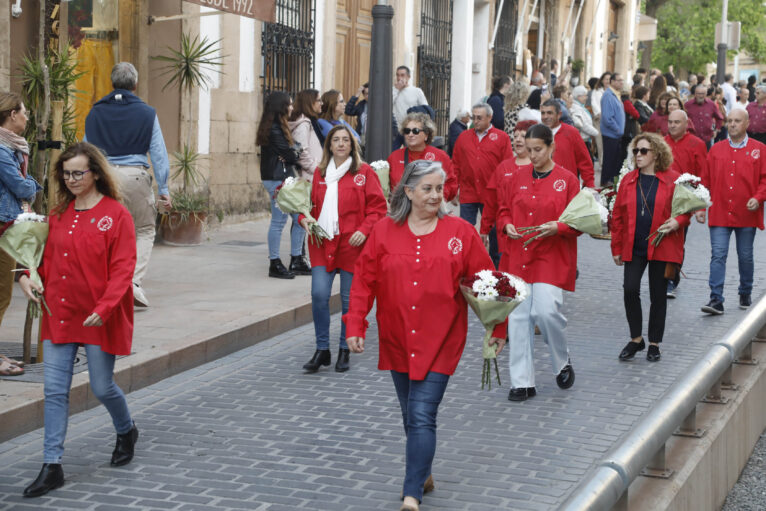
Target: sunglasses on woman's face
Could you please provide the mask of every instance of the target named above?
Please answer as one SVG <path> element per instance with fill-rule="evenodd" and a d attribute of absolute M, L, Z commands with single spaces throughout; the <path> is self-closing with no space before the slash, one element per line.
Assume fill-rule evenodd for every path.
<path fill-rule="evenodd" d="M 649 148 L 634 148 L 632 151 L 634 156 L 640 153 L 642 155 L 646 155 L 652 150 Z"/>
<path fill-rule="evenodd" d="M 424 130 L 419 128 L 404 128 L 402 131 L 404 135 L 407 135 L 411 133 L 417 135 L 422 132 L 424 132 Z"/>

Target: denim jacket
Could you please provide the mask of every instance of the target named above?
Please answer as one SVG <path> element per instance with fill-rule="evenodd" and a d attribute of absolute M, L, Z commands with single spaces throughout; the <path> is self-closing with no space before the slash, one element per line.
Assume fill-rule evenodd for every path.
<path fill-rule="evenodd" d="M 21 160 L 19 155 L 6 146 L 0 145 L 0 222 L 10 222 L 22 213 L 21 200 L 33 201 L 35 194 L 43 188 L 29 175 L 25 179 L 21 174 Z"/>

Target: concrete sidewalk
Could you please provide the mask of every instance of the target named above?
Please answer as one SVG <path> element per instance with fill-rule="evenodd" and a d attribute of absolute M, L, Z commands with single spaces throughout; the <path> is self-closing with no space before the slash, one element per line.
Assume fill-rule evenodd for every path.
<path fill-rule="evenodd" d="M 309 276 L 299 276 L 292 280 L 269 279 L 266 237 L 269 221 L 267 217 L 259 220 L 224 226 L 208 232 L 208 240 L 199 247 L 173 247 L 155 244 L 146 279 L 143 286 L 151 307 L 136 310 L 132 355 L 116 360 L 115 379 L 127 393 L 312 321 Z M 43 425 L 43 384 L 0 379 L 0 442 Z M 16 342 L 20 354 L 26 301 L 17 285 L 12 303 L 5 316 L 0 334 L 0 343 Z M 71 396 L 71 414 L 96 406 L 98 402 L 89 390 L 88 375 L 87 370 L 74 375 Z M 289 262 L 289 226 L 285 226 L 281 253 L 285 263 Z M 331 301 L 332 313 L 341 310 L 336 280 Z"/>

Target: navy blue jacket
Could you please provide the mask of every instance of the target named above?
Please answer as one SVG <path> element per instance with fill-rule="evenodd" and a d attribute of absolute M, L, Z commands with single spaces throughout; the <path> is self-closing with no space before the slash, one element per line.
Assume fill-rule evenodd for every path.
<path fill-rule="evenodd" d="M 86 119 L 85 134 L 88 141 L 103 150 L 109 157 L 140 154 L 146 154 L 150 148 L 154 123 L 156 116 L 156 111 L 131 92 L 123 89 L 116 89 L 94 104 Z"/>
<path fill-rule="evenodd" d="M 447 152 L 450 157 L 452 157 L 453 150 L 457 139 L 460 134 L 467 129 L 467 125 L 463 123 L 459 120 L 455 118 L 449 126 L 448 137 L 448 148 Z"/>
<path fill-rule="evenodd" d="M 492 107 L 493 113 L 492 120 L 491 122 L 494 127 L 500 130 L 504 130 L 504 97 L 499 91 L 493 91 L 486 101 Z"/>

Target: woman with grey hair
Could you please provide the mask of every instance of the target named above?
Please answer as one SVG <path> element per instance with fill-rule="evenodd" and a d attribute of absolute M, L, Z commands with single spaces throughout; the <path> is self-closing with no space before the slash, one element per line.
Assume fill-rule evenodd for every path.
<path fill-rule="evenodd" d="M 508 91 L 505 95 L 504 112 L 504 130 L 512 139 L 515 128 L 515 126 L 519 119 L 519 112 L 525 108 L 529 108 L 527 102 L 530 92 L 529 86 L 522 82 L 515 82 L 510 87 Z"/>
<path fill-rule="evenodd" d="M 436 415 L 450 376 L 454 373 L 465 346 L 467 330 L 467 305 L 459 289 L 460 280 L 482 270 L 495 268 L 475 228 L 460 218 L 445 214 L 442 204 L 446 173 L 439 162 L 419 160 L 408 164 L 391 200 L 389 215 L 376 224 L 355 266 L 348 313 L 344 317 L 351 352 L 363 353 L 368 323 L 365 319 L 376 299 L 379 340 L 379 369 L 390 371 L 401 409 L 406 437 L 406 465 L 401 511 L 417 511 L 423 494 L 434 489 L 431 469 L 436 447 Z M 495 328 L 490 344 L 496 346 L 499 354 L 505 343 L 506 322 Z"/>
<path fill-rule="evenodd" d="M 431 145 L 436 129 L 435 124 L 426 113 L 409 113 L 402 122 L 400 132 L 404 136 L 405 147 L 393 151 L 387 159 L 390 170 L 390 187 L 392 195 L 403 175 L 406 165 L 410 162 L 418 160 L 437 161 L 442 164 L 442 168 L 446 175 L 444 194 L 445 200 L 450 201 L 456 196 L 458 187 L 457 178 L 452 169 L 452 163 L 450 157 L 443 151 Z"/>

